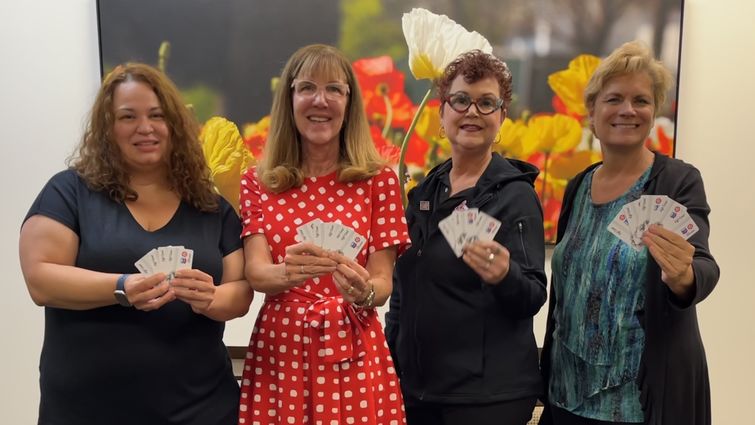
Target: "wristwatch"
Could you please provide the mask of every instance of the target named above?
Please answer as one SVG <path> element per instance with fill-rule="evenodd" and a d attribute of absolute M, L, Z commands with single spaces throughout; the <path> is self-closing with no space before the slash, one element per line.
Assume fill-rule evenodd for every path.
<path fill-rule="evenodd" d="M 125 289 L 125 283 L 126 279 L 131 275 L 129 274 L 123 274 L 117 279 L 116 288 L 114 292 L 114 296 L 118 303 L 122 306 L 126 307 L 130 307 L 133 305 L 129 301 L 126 294 Z"/>

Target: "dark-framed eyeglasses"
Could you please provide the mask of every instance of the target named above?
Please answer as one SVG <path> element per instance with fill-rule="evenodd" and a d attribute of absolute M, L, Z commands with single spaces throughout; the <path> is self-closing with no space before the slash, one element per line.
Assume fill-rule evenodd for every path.
<path fill-rule="evenodd" d="M 472 104 L 474 104 L 478 112 L 482 115 L 488 115 L 493 113 L 502 107 L 504 103 L 503 99 L 490 95 L 486 95 L 474 100 L 467 94 L 463 92 L 449 94 L 444 100 L 455 111 L 459 113 L 464 113 L 468 111 Z"/>
<path fill-rule="evenodd" d="M 295 79 L 292 83 L 291 86 L 295 95 L 305 98 L 312 98 L 322 90 L 326 99 L 334 101 L 339 101 L 345 99 L 350 93 L 350 89 L 348 84 L 334 82 L 328 83 L 321 87 L 316 83 L 312 81 Z"/>

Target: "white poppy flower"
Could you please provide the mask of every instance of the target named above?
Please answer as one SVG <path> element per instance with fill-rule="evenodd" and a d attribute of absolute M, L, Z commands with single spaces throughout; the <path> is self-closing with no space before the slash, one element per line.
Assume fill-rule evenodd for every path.
<path fill-rule="evenodd" d="M 444 15 L 437 15 L 425 9 L 415 8 L 410 12 L 404 14 L 402 18 L 402 27 L 409 51 L 409 65 L 412 73 L 416 79 L 429 79 L 433 80 L 442 75 L 444 68 L 459 55 L 465 52 L 477 49 L 487 53 L 492 53 L 492 48 L 490 44 L 483 36 L 476 32 L 469 32 L 463 27 Z"/>

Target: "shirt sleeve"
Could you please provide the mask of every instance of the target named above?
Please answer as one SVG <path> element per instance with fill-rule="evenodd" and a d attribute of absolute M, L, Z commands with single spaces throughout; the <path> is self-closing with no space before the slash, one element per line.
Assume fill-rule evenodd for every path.
<path fill-rule="evenodd" d="M 50 179 L 40 192 L 30 208 L 23 222 L 36 215 L 43 215 L 59 222 L 69 228 L 78 235 L 80 234 L 78 207 L 78 198 L 77 194 L 80 186 L 85 185 L 73 170 L 67 170 L 58 173 Z"/>
<path fill-rule="evenodd" d="M 242 228 L 239 217 L 229 203 L 223 198 L 219 196 L 222 231 L 221 234 L 220 247 L 223 257 L 241 248 L 242 244 L 241 238 L 239 237 Z"/>
<path fill-rule="evenodd" d="M 372 253 L 389 247 L 396 246 L 398 256 L 404 252 L 410 243 L 404 211 L 400 195 L 400 189 L 397 176 L 391 168 L 385 167 L 380 173 L 373 178 L 371 197 L 372 209 L 371 229 L 367 252 Z"/>
<path fill-rule="evenodd" d="M 240 212 L 242 223 L 241 239 L 242 238 L 256 234 L 264 234 L 264 214 L 262 210 L 261 201 L 263 200 L 263 196 L 258 179 L 256 168 L 253 168 L 246 171 L 242 177 L 240 191 Z"/>

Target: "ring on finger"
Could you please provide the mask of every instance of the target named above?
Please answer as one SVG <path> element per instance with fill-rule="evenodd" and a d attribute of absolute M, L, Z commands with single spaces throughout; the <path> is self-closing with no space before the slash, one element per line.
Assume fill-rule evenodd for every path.
<path fill-rule="evenodd" d="M 353 286 L 349 286 L 347 290 L 347 294 L 350 295 L 352 295 L 354 291 L 354 287 Z"/>
<path fill-rule="evenodd" d="M 488 263 L 492 262 L 493 261 L 495 257 L 495 253 L 491 252 L 489 252 L 487 259 Z"/>
<path fill-rule="evenodd" d="M 304 267 L 304 265 L 300 265 L 300 270 L 301 274 L 305 274 Z"/>

